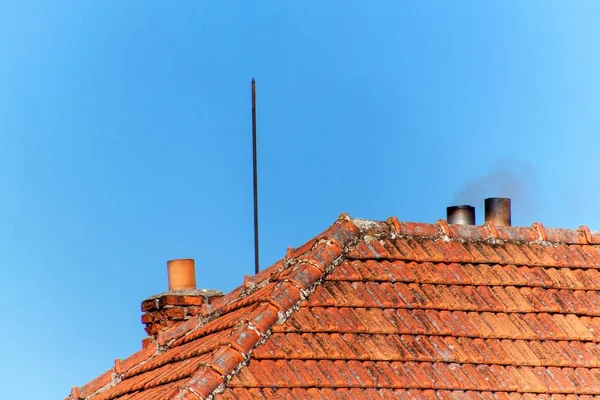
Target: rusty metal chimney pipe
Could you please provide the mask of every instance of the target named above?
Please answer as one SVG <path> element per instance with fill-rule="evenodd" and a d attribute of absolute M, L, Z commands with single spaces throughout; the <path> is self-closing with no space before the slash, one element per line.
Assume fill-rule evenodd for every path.
<path fill-rule="evenodd" d="M 475 207 L 468 205 L 459 205 L 457 206 L 453 206 L 447 207 L 447 222 L 450 224 L 471 225 L 475 225 Z"/>
<path fill-rule="evenodd" d="M 174 290 L 196 289 L 195 263 L 193 259 L 177 259 L 175 260 L 171 260 L 167 262 L 168 276 L 169 291 Z"/>
<path fill-rule="evenodd" d="M 485 221 L 494 223 L 494 225 L 499 226 L 511 226 L 511 198 L 487 198 L 484 200 L 485 212 Z"/>

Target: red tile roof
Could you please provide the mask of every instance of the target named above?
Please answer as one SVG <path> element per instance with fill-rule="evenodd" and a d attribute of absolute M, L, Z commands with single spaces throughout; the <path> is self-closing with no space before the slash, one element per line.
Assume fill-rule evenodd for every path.
<path fill-rule="evenodd" d="M 383 223 L 341 217 L 331 228 L 297 249 L 289 249 L 285 258 L 255 276 L 246 278 L 243 285 L 204 308 L 201 314 L 159 332 L 157 340 L 125 360 L 117 360 L 110 370 L 85 386 L 73 389 L 68 399 L 118 400 L 167 399 L 263 399 L 267 398 L 380 399 L 412 398 L 435 399 L 567 399 L 600 394 L 600 235 L 582 227 L 577 230 L 550 229 L 536 223 L 531 227 L 461 226 L 439 221 L 435 224 L 400 223 L 395 217 Z"/>

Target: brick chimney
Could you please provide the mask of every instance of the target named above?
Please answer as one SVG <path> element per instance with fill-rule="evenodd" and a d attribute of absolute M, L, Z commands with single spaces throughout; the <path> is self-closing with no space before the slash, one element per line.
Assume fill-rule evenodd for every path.
<path fill-rule="evenodd" d="M 142 302 L 141 309 L 143 313 L 141 322 L 146 325 L 145 330 L 150 337 L 156 338 L 159 331 L 172 326 L 178 322 L 186 320 L 193 316 L 201 314 L 208 304 L 223 295 L 221 291 L 210 289 L 197 289 L 196 284 L 194 259 L 178 259 L 167 262 L 169 291 L 152 296 Z"/>

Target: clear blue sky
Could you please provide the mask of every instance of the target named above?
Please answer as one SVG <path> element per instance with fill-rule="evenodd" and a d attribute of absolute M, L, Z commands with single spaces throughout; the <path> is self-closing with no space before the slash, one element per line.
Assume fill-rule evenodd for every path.
<path fill-rule="evenodd" d="M 0 385 L 3 398 L 50 399 L 66 397 L 72 385 L 83 385 L 138 349 L 144 335 L 139 308 L 141 300 L 166 289 L 166 260 L 191 256 L 197 260 L 198 286 L 231 291 L 253 268 L 251 160 L 249 83 L 255 75 L 258 85 L 261 252 L 264 267 L 283 257 L 287 246 L 296 246 L 326 229 L 342 211 L 356 217 L 431 222 L 444 217 L 447 204 L 468 201 L 480 208 L 485 195 L 513 195 L 513 223 L 525 226 L 537 220 L 548 226 L 575 228 L 583 223 L 600 230 L 599 148 L 600 106 L 599 3 L 544 1 L 425 1 L 403 2 L 303 1 L 292 7 L 288 2 L 122 1 L 87 1 L 53 2 L 0 0 L 0 235 L 2 309 Z"/>

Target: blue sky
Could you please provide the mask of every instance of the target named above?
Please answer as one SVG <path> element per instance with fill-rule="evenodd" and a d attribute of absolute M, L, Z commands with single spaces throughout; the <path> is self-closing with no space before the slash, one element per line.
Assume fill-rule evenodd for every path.
<path fill-rule="evenodd" d="M 198 286 L 228 291 L 241 283 L 244 274 L 253 272 L 251 151 L 249 85 L 253 75 L 258 86 L 261 259 L 264 267 L 284 256 L 287 246 L 297 246 L 327 228 L 342 211 L 363 218 L 433 222 L 445 216 L 445 206 L 466 201 L 480 208 L 485 196 L 513 196 L 513 224 L 526 226 L 537 220 L 547 226 L 575 228 L 583 223 L 600 230 L 600 191 L 597 184 L 600 113 L 599 4 L 594 2 L 476 1 L 361 2 L 347 1 L 260 2 L 136 1 L 0 2 L 0 245 L 4 320 L 0 334 L 3 349 L 0 382 L 4 398 L 65 398 L 72 386 L 84 384 L 140 348 L 144 335 L 139 308 L 142 299 L 166 290 L 166 260 L 187 257 L 196 258 Z"/>

